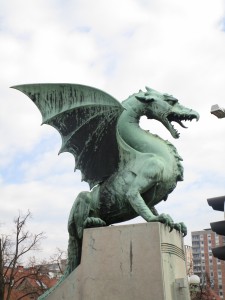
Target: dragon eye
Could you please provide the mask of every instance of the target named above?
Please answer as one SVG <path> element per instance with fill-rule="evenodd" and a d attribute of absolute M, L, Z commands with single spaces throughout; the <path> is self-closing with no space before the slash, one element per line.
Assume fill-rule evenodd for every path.
<path fill-rule="evenodd" d="M 165 100 L 166 102 L 172 106 L 173 106 L 178 102 L 175 98 L 174 100 Z"/>

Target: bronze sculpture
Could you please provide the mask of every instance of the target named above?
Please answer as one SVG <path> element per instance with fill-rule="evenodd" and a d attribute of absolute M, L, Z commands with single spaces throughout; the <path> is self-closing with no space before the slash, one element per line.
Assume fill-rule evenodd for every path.
<path fill-rule="evenodd" d="M 187 231 L 186 226 L 182 223 L 174 223 L 171 217 L 166 214 L 158 214 L 154 206 L 166 199 L 176 186 L 177 182 L 183 180 L 183 168 L 180 162 L 182 160 L 174 146 L 169 142 L 139 127 L 139 120 L 141 116 L 146 115 L 148 119 L 155 119 L 162 123 L 169 131 L 174 138 L 179 138 L 179 133 L 170 122 L 175 122 L 184 127 L 183 120 L 199 119 L 198 113 L 179 104 L 177 99 L 167 94 L 162 94 L 150 88 L 132 95 L 121 103 L 106 93 L 91 87 L 75 84 L 32 84 L 13 87 L 26 94 L 38 106 L 43 118 L 43 123 L 53 126 L 60 132 L 62 139 L 62 146 L 60 152 L 69 152 L 73 154 L 76 160 L 76 168 L 80 169 L 84 180 L 88 182 L 91 188 L 91 192 L 81 192 L 77 197 L 71 210 L 68 222 L 69 241 L 68 252 L 68 266 L 63 279 L 71 273 L 80 263 L 82 238 L 84 228 L 108 225 L 128 220 L 140 215 L 148 222 L 162 222 L 169 226 L 170 230 L 175 229 L 186 235 Z"/>

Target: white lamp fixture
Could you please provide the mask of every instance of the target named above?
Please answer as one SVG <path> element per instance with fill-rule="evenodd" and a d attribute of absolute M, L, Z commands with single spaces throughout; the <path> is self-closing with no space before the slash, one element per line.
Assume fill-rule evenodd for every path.
<path fill-rule="evenodd" d="M 200 277 L 196 275 L 191 275 L 188 279 L 190 285 L 195 285 L 196 286 L 200 284 Z"/>
<path fill-rule="evenodd" d="M 212 105 L 211 110 L 211 114 L 215 115 L 217 118 L 224 118 L 225 116 L 225 109 L 218 106 L 220 105 L 216 104 L 214 105 Z"/>

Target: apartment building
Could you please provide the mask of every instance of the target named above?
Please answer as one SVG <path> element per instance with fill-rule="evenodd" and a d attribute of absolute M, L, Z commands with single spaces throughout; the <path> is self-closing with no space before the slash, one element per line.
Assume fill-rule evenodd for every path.
<path fill-rule="evenodd" d="M 214 257 L 212 253 L 212 248 L 225 245 L 225 237 L 216 234 L 210 229 L 205 229 L 201 231 L 195 231 L 191 233 L 192 237 L 193 266 L 193 272 L 201 278 L 201 284 L 210 284 L 211 288 L 219 295 L 221 299 L 225 299 L 225 261 L 222 261 Z"/>

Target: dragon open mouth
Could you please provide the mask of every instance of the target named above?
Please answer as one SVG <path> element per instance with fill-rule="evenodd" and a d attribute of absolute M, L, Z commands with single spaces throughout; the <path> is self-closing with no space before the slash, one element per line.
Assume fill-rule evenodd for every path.
<path fill-rule="evenodd" d="M 197 122 L 199 118 L 199 116 L 197 113 L 183 114 L 179 114 L 172 112 L 171 113 L 167 115 L 168 129 L 169 129 L 171 133 L 174 138 L 179 138 L 180 134 L 179 133 L 174 127 L 171 123 L 171 122 L 175 122 L 179 124 L 181 127 L 186 128 L 187 128 L 183 123 L 182 121 L 191 121 L 194 119 L 196 119 Z"/>

